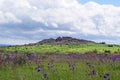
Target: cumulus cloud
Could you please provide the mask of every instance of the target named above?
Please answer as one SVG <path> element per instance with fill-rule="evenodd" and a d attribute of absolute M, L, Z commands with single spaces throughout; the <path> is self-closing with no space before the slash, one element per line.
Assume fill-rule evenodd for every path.
<path fill-rule="evenodd" d="M 120 38 L 120 25 L 119 27 L 120 19 L 120 7 L 118 7 L 111 5 L 101 5 L 97 3 L 93 2 L 89 2 L 85 4 L 81 4 L 76 0 L 30 0 L 10 0 L 4 1 L 6 0 L 0 0 L 0 32 L 1 30 L 0 36 L 0 40 L 2 40 L 2 38 L 6 38 L 15 40 L 17 41 L 22 39 L 24 40 L 23 43 L 31 41 L 30 39 L 35 40 L 33 41 L 44 39 L 42 38 L 61 36 L 69 36 L 80 37 L 88 39 L 90 38 L 87 36 L 91 36 L 93 37 L 89 39 L 97 40 L 98 38 L 100 41 L 101 36 L 106 38 L 106 41 L 108 38 L 112 40 L 113 37 L 117 39 Z"/>
<path fill-rule="evenodd" d="M 5 12 L 5 13 L 0 11 L 0 24 L 8 23 L 12 22 L 13 23 L 20 23 L 22 21 L 18 19 L 13 15 L 13 14 L 9 12 Z"/>

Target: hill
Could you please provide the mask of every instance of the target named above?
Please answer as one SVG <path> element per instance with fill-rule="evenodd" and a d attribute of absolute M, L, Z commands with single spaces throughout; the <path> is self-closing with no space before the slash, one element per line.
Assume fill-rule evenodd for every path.
<path fill-rule="evenodd" d="M 36 45 L 49 44 L 57 45 L 61 45 L 74 44 L 83 44 L 92 43 L 96 43 L 96 42 L 82 39 L 78 39 L 70 37 L 59 37 L 55 39 L 51 38 L 49 39 L 45 39 L 36 43 L 32 44 L 28 44 L 31 45 Z"/>
<path fill-rule="evenodd" d="M 116 53 L 120 53 L 120 47 L 119 45 L 105 44 L 105 42 L 99 43 L 97 43 L 93 41 L 86 40 L 73 38 L 71 37 L 59 37 L 55 39 L 51 38 L 49 39 L 45 39 L 36 43 L 29 44 L 23 45 L 12 46 L 4 47 L 0 47 L 0 52 L 13 52 L 17 53 L 15 52 L 22 53 L 62 53 L 66 54 L 73 53 L 80 53 L 80 54 L 82 53 L 83 54 L 87 52 L 98 53 L 98 54 L 111 53 L 109 54 Z"/>

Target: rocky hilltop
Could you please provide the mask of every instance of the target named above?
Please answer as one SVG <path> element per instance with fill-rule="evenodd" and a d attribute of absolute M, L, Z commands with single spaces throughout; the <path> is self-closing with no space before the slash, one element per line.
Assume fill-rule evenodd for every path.
<path fill-rule="evenodd" d="M 49 39 L 45 39 L 36 43 L 35 44 L 35 45 L 40 44 L 38 45 L 47 44 L 54 44 L 56 45 L 59 44 L 57 45 L 62 44 L 67 44 L 65 45 L 70 44 L 85 44 L 90 43 L 94 43 L 96 42 L 92 41 L 82 39 L 78 39 L 70 37 L 59 37 L 55 39 L 51 38 Z"/>

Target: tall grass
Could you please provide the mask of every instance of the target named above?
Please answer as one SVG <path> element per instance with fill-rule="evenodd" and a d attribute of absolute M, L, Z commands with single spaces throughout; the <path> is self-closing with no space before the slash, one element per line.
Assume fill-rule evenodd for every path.
<path fill-rule="evenodd" d="M 6 56 L 3 53 L 1 58 L 3 61 L 0 67 L 0 80 L 120 80 L 120 75 L 119 77 L 120 71 L 120 60 L 117 60 L 112 59 L 116 57 L 112 56 L 111 58 L 109 57 L 105 57 L 104 55 L 98 56 L 100 55 L 92 56 L 93 54 L 78 55 L 74 54 L 68 55 L 70 54 L 64 54 L 56 55 L 54 54 L 50 55 L 46 54 L 42 55 L 34 54 L 28 56 L 28 55 L 9 54 L 9 58 L 7 54 Z M 21 63 L 21 61 L 22 60 L 26 62 Z M 120 59 L 119 56 L 117 57 Z M 21 60 L 20 59 L 19 61 L 19 56 L 20 58 Z M 34 55 L 34 59 L 33 57 Z"/>

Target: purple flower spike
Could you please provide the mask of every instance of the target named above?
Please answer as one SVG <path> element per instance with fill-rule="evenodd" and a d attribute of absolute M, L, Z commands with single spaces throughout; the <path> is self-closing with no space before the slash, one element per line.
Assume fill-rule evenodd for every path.
<path fill-rule="evenodd" d="M 46 73 L 44 73 L 43 76 L 45 78 L 47 78 L 48 77 Z"/>
<path fill-rule="evenodd" d="M 53 58 L 51 61 L 52 65 L 54 62 Z"/>
<path fill-rule="evenodd" d="M 104 75 L 108 76 L 111 74 L 107 73 Z"/>
<path fill-rule="evenodd" d="M 53 67 L 50 65 L 48 65 L 48 69 L 51 69 Z"/>
<path fill-rule="evenodd" d="M 107 77 L 105 74 L 104 76 L 105 80 Z"/>
<path fill-rule="evenodd" d="M 85 63 L 88 65 L 90 65 L 90 62 Z"/>
<path fill-rule="evenodd" d="M 41 70 L 40 66 L 37 67 L 37 72 L 40 72 Z"/>
<path fill-rule="evenodd" d="M 92 75 L 96 75 L 96 73 L 93 69 L 92 74 Z"/>

